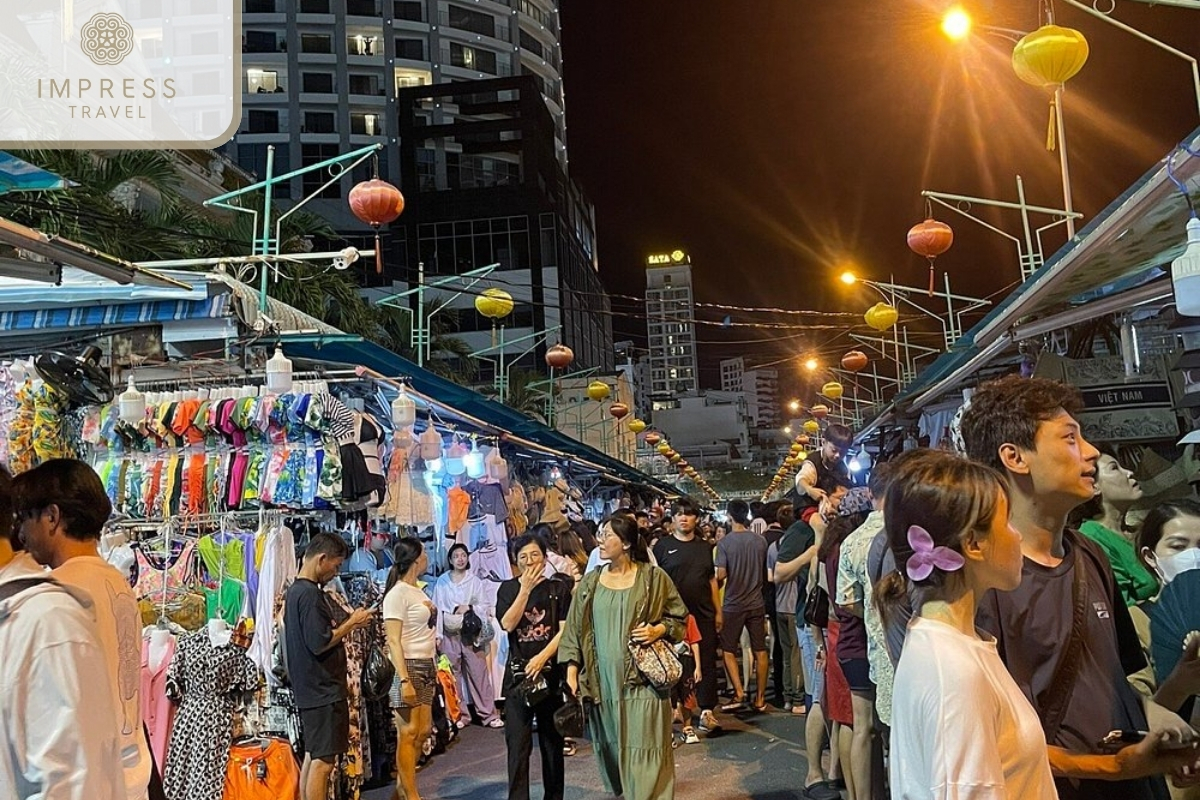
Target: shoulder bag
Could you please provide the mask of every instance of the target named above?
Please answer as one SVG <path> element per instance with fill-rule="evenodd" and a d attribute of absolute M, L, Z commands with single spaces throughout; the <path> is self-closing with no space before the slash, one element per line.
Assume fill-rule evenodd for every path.
<path fill-rule="evenodd" d="M 388 696 L 393 684 L 396 673 L 396 669 L 386 651 L 376 642 L 371 645 L 364 660 L 361 678 L 361 692 L 368 701 L 378 701 Z"/>
<path fill-rule="evenodd" d="M 823 629 L 827 628 L 830 608 L 829 603 L 829 597 L 825 589 L 817 583 L 810 590 L 805 601 L 804 618 L 805 623 Z"/>
<path fill-rule="evenodd" d="M 1076 542 L 1074 549 L 1075 563 L 1073 567 L 1073 612 L 1071 632 L 1064 655 L 1058 662 L 1048 689 L 1042 696 L 1049 699 L 1040 712 L 1046 743 L 1054 743 L 1069 704 L 1082 663 L 1083 638 L 1086 621 L 1086 588 L 1084 572 L 1087 556 Z"/>

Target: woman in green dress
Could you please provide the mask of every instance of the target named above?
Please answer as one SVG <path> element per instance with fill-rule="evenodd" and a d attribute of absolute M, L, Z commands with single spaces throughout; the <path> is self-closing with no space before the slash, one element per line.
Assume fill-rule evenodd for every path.
<path fill-rule="evenodd" d="M 684 637 L 687 609 L 667 574 L 649 563 L 649 556 L 633 516 L 618 514 L 606 520 L 597 535 L 601 555 L 609 564 L 586 575 L 577 587 L 558 652 L 559 661 L 566 665 L 568 687 L 586 704 L 589 728 L 605 789 L 628 800 L 663 800 L 674 797 L 674 768 L 671 744 L 672 715 L 668 692 L 660 692 L 649 685 L 634 666 L 628 647 L 629 642 L 648 643 L 664 638 L 676 644 Z"/>

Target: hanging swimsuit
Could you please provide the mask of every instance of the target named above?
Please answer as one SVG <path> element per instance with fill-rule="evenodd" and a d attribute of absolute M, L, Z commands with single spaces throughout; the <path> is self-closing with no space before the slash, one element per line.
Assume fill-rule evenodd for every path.
<path fill-rule="evenodd" d="M 194 562 L 195 542 L 189 540 L 185 542 L 179 553 L 169 565 L 162 563 L 169 555 L 154 559 L 140 547 L 134 548 L 138 572 L 137 580 L 133 587 L 136 597 L 159 601 L 165 589 L 186 589 L 195 583 L 195 571 Z"/>

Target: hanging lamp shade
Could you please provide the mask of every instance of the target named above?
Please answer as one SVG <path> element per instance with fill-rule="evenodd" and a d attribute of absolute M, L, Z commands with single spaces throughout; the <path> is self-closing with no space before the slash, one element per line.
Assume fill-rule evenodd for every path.
<path fill-rule="evenodd" d="M 414 424 L 416 416 L 416 405 L 414 400 L 408 395 L 405 387 L 402 384 L 396 397 L 391 404 L 391 414 L 393 423 L 396 429 L 406 428 Z"/>
<path fill-rule="evenodd" d="M 549 348 L 546 353 L 545 358 L 546 364 L 552 368 L 557 369 L 564 369 L 570 366 L 574 359 L 574 353 L 570 348 L 560 343 Z"/>
<path fill-rule="evenodd" d="M 636 435 L 645 430 L 647 425 L 643 420 L 636 418 L 632 418 L 626 424 L 628 430 Z"/>
<path fill-rule="evenodd" d="M 629 414 L 629 407 L 623 403 L 618 402 L 611 404 L 608 410 L 611 416 L 618 420 L 622 419 Z"/>
<path fill-rule="evenodd" d="M 676 452 L 672 452 L 668 457 L 669 461 L 673 464 L 678 464 L 682 460 L 682 456 Z"/>
<path fill-rule="evenodd" d="M 806 433 L 802 433 L 795 438 L 795 443 L 802 445 L 806 445 L 810 443 L 810 438 Z"/>
<path fill-rule="evenodd" d="M 656 448 L 658 453 L 662 455 L 667 455 L 671 450 L 669 443 L 665 441 L 660 439 L 660 441 Z"/>
<path fill-rule="evenodd" d="M 1023 81 L 1037 87 L 1044 87 L 1061 85 L 1077 74 L 1085 64 L 1089 55 L 1089 45 L 1081 31 L 1056 25 L 1045 25 L 1023 37 L 1014 47 L 1012 61 L 1014 72 Z"/>
<path fill-rule="evenodd" d="M 808 453 L 802 449 L 796 456 L 797 462 L 802 462 L 808 458 Z"/>
<path fill-rule="evenodd" d="M 835 381 L 831 381 L 824 384 L 821 389 L 821 394 L 826 397 L 836 401 L 842 397 L 844 393 L 844 386 L 840 383 Z"/>
<path fill-rule="evenodd" d="M 586 389 L 586 393 L 589 398 L 595 401 L 600 402 L 608 398 L 611 393 L 611 389 L 606 383 L 597 380 L 591 382 Z"/>
<path fill-rule="evenodd" d="M 644 438 L 646 444 L 652 447 L 658 445 L 662 440 L 662 435 L 655 431 L 649 431 Z"/>
<path fill-rule="evenodd" d="M 793 443 L 790 448 L 790 454 L 794 455 L 799 452 L 803 449 L 802 445 L 798 443 Z"/>
<path fill-rule="evenodd" d="M 820 430 L 820 424 L 815 420 L 808 420 L 803 423 L 804 430 L 811 434 L 817 434 Z"/>
<path fill-rule="evenodd" d="M 853 372 L 858 372 L 865 368 L 869 362 L 867 355 L 861 351 L 857 350 L 852 350 L 843 355 L 841 362 L 842 367 L 848 371 Z"/>
<path fill-rule="evenodd" d="M 119 397 L 119 416 L 122 421 L 131 425 L 136 425 L 145 419 L 146 409 L 146 395 L 138 390 L 135 384 L 133 375 L 129 374 L 128 387 Z"/>
<path fill-rule="evenodd" d="M 475 298 L 474 305 L 477 311 L 483 316 L 494 321 L 506 317 L 513 311 L 514 303 L 512 296 L 502 289 L 492 287 L 485 290 Z"/>
<path fill-rule="evenodd" d="M 824 419 L 829 413 L 829 408 L 823 404 L 818 404 L 811 407 L 810 411 L 815 419 L 818 420 Z M 807 425 L 805 430 L 808 430 Z"/>
<path fill-rule="evenodd" d="M 864 319 L 868 326 L 876 330 L 881 331 L 885 330 L 895 325 L 898 320 L 899 315 L 896 308 L 884 302 L 880 302 L 872 306 L 864 315 Z"/>
<path fill-rule="evenodd" d="M 379 231 L 380 227 L 397 219 L 404 210 L 405 202 L 403 195 L 397 187 L 378 178 L 373 178 L 355 185 L 349 192 L 348 201 L 352 213 L 361 221 L 371 226 L 375 232 L 376 274 L 382 274 L 382 258 Z"/>

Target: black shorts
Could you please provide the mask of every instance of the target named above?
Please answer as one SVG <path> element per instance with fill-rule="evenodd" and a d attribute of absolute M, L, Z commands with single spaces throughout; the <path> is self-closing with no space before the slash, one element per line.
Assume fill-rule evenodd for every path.
<path fill-rule="evenodd" d="M 747 611 L 724 609 L 723 614 L 723 625 L 720 634 L 720 641 L 722 650 L 727 653 L 740 653 L 740 637 L 743 627 L 748 631 L 752 652 L 766 652 L 765 610 L 761 608 L 753 611 Z"/>
<path fill-rule="evenodd" d="M 329 761 L 346 752 L 349 745 L 349 722 L 348 701 L 342 700 L 329 705 L 308 709 L 300 709 L 305 752 L 314 759 Z"/>
<path fill-rule="evenodd" d="M 862 693 L 874 691 L 875 687 L 870 679 L 869 668 L 869 660 L 865 658 L 853 658 L 846 660 L 839 659 L 839 663 L 851 691 Z"/>

